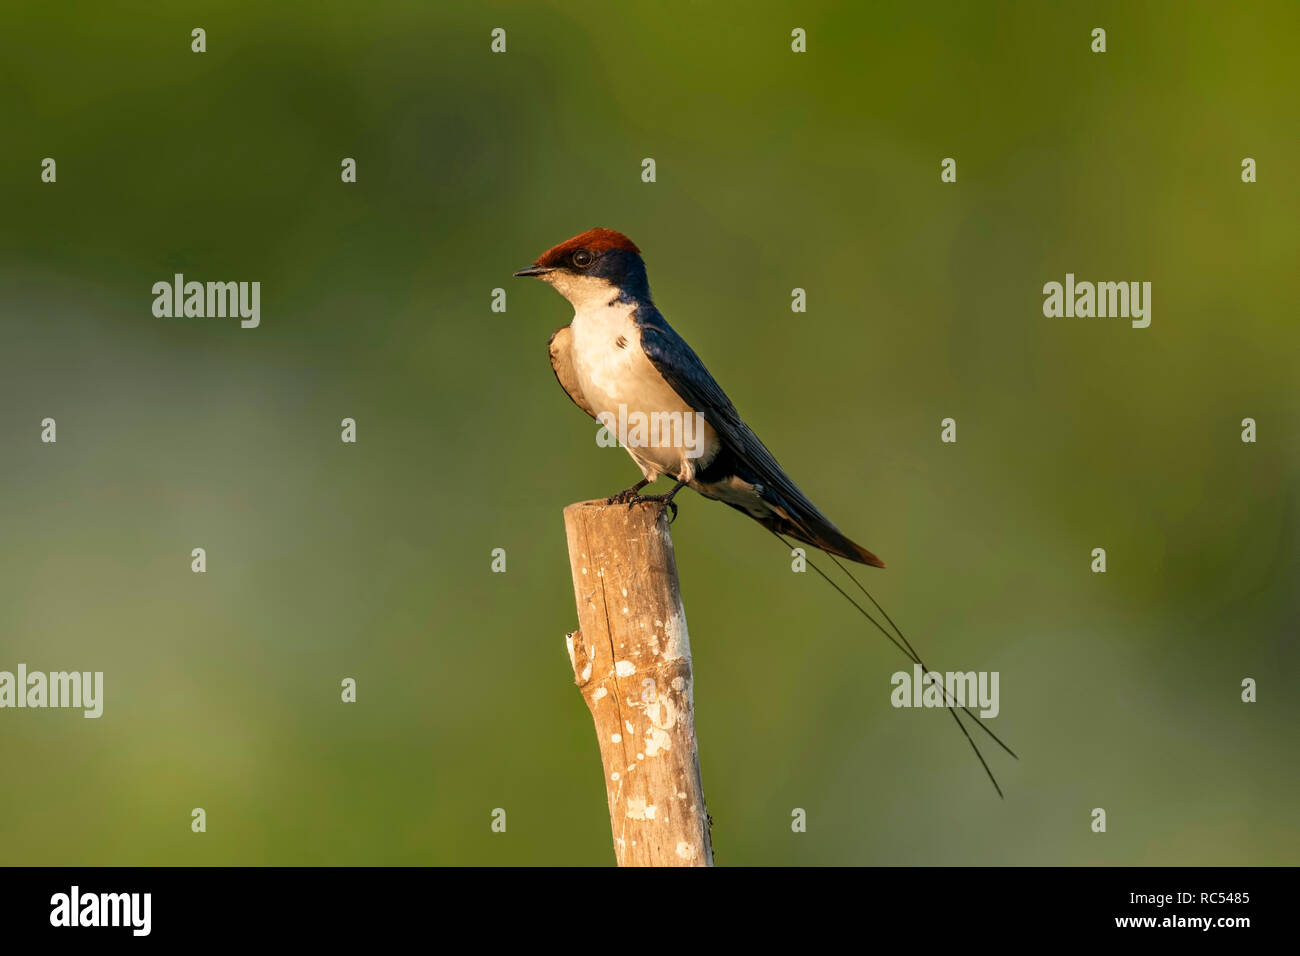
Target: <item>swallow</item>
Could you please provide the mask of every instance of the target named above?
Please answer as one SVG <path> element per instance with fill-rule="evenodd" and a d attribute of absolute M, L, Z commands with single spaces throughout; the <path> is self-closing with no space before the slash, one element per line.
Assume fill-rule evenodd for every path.
<path fill-rule="evenodd" d="M 607 499 L 611 502 L 661 501 L 677 510 L 672 498 L 684 487 L 733 507 L 773 531 L 844 559 L 883 569 L 884 561 L 843 534 L 802 492 L 746 422 L 698 356 L 665 319 L 652 300 L 645 264 L 637 246 L 621 232 L 597 227 L 549 248 L 532 265 L 513 273 L 518 277 L 535 277 L 551 285 L 572 304 L 575 312 L 570 324 L 557 330 L 548 341 L 550 362 L 558 382 L 576 406 L 602 423 L 632 418 L 643 422 L 697 420 L 701 423 L 690 444 L 691 428 L 668 429 L 646 441 L 622 443 L 642 472 L 642 481 Z M 676 482 L 671 491 L 662 495 L 640 495 L 641 489 L 665 475 Z"/>
<path fill-rule="evenodd" d="M 824 551 L 874 607 L 879 619 L 811 560 L 807 564 L 926 675 L 936 676 L 887 612 L 838 558 L 878 568 L 886 567 L 878 557 L 847 537 L 804 495 L 749 426 L 694 351 L 670 326 L 652 301 L 645 265 L 636 244 L 619 232 L 598 227 L 555 245 L 514 276 L 538 278 L 552 286 L 574 306 L 573 320 L 552 335 L 548 344 L 551 366 L 561 387 L 578 407 L 609 429 L 612 422 L 641 421 L 683 422 L 682 428 L 637 433 L 640 440 L 620 441 L 641 470 L 643 479 L 606 502 L 662 501 L 676 514 L 673 498 L 687 485 L 705 498 L 721 501 L 759 522 L 789 546 L 788 537 Z M 945 690 L 943 700 L 999 796 L 1003 793 L 981 750 L 960 718 L 965 716 L 1015 759 L 1018 755 L 964 705 Z M 675 480 L 675 486 L 664 495 L 640 495 L 641 489 L 665 475 Z M 692 418 L 702 423 L 693 431 L 685 426 Z"/>

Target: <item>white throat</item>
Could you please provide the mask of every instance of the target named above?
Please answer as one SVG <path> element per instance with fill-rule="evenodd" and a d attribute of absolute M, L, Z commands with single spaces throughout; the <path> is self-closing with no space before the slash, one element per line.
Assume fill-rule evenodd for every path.
<path fill-rule="evenodd" d="M 571 303 L 578 315 L 603 308 L 619 296 L 618 287 L 606 279 L 592 276 L 580 276 L 565 272 L 556 271 L 546 274 L 543 278 Z"/>

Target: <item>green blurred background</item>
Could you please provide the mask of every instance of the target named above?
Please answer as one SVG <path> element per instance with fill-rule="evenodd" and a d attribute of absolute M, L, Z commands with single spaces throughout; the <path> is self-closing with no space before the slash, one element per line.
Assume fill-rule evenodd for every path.
<path fill-rule="evenodd" d="M 866 572 L 877 596 L 935 666 L 1001 672 L 999 731 L 1023 756 L 990 755 L 1008 796 L 1000 802 L 944 712 L 891 709 L 889 676 L 906 662 L 754 523 L 686 491 L 673 529 L 693 643 L 702 769 L 719 864 L 1292 864 L 1296 861 L 1298 504 L 1296 3 L 1212 4 L 332 3 L 212 3 L 159 11 L 156 4 L 7 4 L 0 20 L 0 669 L 104 670 L 105 713 L 0 710 L 0 862 L 24 864 L 606 864 L 613 860 L 597 748 L 562 643 L 575 618 L 560 509 L 626 486 L 638 475 L 623 451 L 596 448 L 595 429 L 553 382 L 544 344 L 572 312 L 551 290 L 509 276 L 548 246 L 597 224 L 628 232 L 645 252 L 657 302 L 807 493 L 890 568 Z M 1080 279 L 1152 281 L 1153 323 L 1043 317 L 1041 287 L 1069 271 Z M 151 285 L 172 277 L 262 282 L 262 323 L 153 317 Z M 1107 548 L 1109 572 L 1090 574 L 1091 548 Z M 958 444 L 940 443 L 939 420 L 957 419 Z M 342 677 L 358 679 L 358 703 L 339 702 Z M 790 313 L 791 288 L 808 289 L 808 313 Z M 1108 810 L 1109 833 L 1089 831 L 1091 808 Z M 340 183 L 341 158 L 357 158 L 358 183 Z M 208 573 L 190 573 L 191 548 L 207 548 Z M 208 833 L 190 833 L 190 808 L 206 808 Z M 1239 181 L 1244 156 L 1259 161 L 1258 184 Z M 43 417 L 58 420 L 58 444 L 38 440 Z M 1094 26 L 1108 29 L 1108 53 L 1089 52 Z M 206 28 L 208 53 L 190 53 L 190 29 Z M 488 51 L 492 28 L 507 29 L 507 54 Z M 791 28 L 807 29 L 808 53 L 790 52 Z M 39 182 L 43 157 L 57 159 L 57 184 Z M 1238 699 L 1246 676 L 1259 681 L 1259 703 Z M 346 416 L 358 420 L 358 444 L 338 440 Z M 508 313 L 489 311 L 493 288 L 507 288 Z M 1239 441 L 1245 416 L 1258 421 L 1258 444 Z M 959 182 L 940 183 L 940 159 L 952 156 Z M 489 572 L 495 547 L 507 549 L 507 574 Z M 642 158 L 657 160 L 658 182 L 640 182 Z M 807 833 L 790 832 L 794 807 L 808 810 Z M 495 807 L 507 809 L 507 833 L 490 832 Z"/>

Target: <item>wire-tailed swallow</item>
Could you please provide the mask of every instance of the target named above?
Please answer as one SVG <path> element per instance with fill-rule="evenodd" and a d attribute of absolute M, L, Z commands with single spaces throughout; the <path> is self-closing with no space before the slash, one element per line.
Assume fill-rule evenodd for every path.
<path fill-rule="evenodd" d="M 837 557 L 877 567 L 885 563 L 841 533 L 797 487 L 743 419 L 697 355 L 669 325 L 652 302 L 644 263 L 635 244 L 617 231 L 596 228 L 556 245 L 515 275 L 536 277 L 551 284 L 574 305 L 572 323 L 554 332 L 549 342 L 550 360 L 557 379 L 575 404 L 608 428 L 611 421 L 700 415 L 704 425 L 688 447 L 684 430 L 656 440 L 622 442 L 643 473 L 643 480 L 607 500 L 611 503 L 659 500 L 674 508 L 672 499 L 683 486 L 736 508 L 764 525 L 789 547 L 786 536 L 823 550 L 880 614 L 879 619 L 811 561 L 807 563 L 928 677 L 935 677 L 893 619 Z M 1012 756 L 1016 754 L 962 702 L 945 689 L 943 700 L 999 795 L 1003 794 L 984 756 L 960 718 L 965 716 Z M 664 474 L 677 480 L 675 487 L 665 495 L 640 496 L 639 490 Z"/>
<path fill-rule="evenodd" d="M 736 508 L 773 530 L 832 554 L 871 566 L 885 567 L 879 558 L 847 537 L 802 493 L 747 424 L 691 347 L 672 329 L 652 301 L 645 265 L 636 245 L 618 231 L 596 228 L 556 245 L 515 276 L 541 278 L 568 299 L 575 311 L 571 324 L 556 331 L 549 340 L 550 362 L 559 382 L 576 406 L 604 423 L 641 415 L 641 421 L 700 413 L 703 423 L 697 442 L 688 449 L 679 431 L 655 441 L 626 443 L 626 449 L 642 471 L 643 480 L 608 500 L 624 502 L 659 500 L 669 504 L 683 486 Z M 640 489 L 666 474 L 677 482 L 666 495 L 639 496 Z"/>

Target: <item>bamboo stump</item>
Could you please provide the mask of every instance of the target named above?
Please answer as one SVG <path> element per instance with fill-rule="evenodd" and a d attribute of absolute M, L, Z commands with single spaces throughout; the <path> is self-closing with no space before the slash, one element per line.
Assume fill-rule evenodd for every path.
<path fill-rule="evenodd" d="M 601 755 L 617 863 L 621 866 L 709 866 L 713 863 L 709 826 L 701 784 L 693 710 L 693 685 L 690 649 L 666 507 L 657 502 L 606 505 L 601 500 L 570 504 L 563 510 L 580 628 L 566 638 L 575 679 L 593 717 Z"/>

